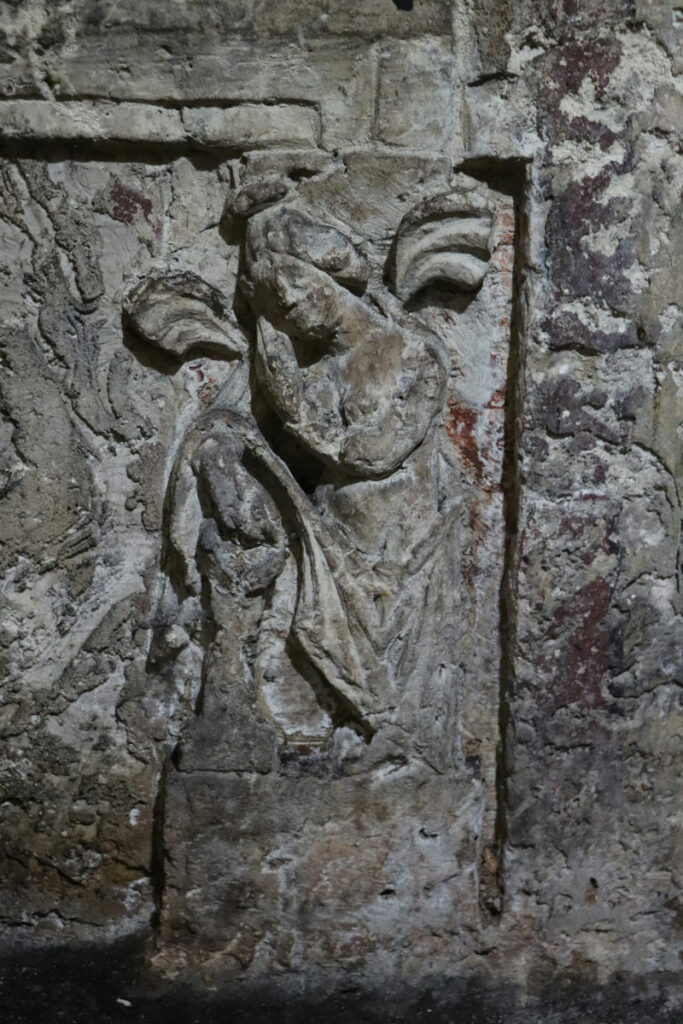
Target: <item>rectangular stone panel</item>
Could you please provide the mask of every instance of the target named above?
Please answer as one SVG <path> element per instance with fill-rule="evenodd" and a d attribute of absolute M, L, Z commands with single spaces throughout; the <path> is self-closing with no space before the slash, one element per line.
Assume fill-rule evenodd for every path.
<path fill-rule="evenodd" d="M 669 1020 L 677 968 L 675 831 L 680 752 L 681 590 L 678 582 L 681 497 L 680 102 L 681 11 L 631 0 L 553 4 L 447 0 L 272 1 L 16 0 L 0 4 L 0 934 L 3 945 L 110 942 L 131 931 L 150 939 L 155 969 L 261 996 L 271 982 L 283 991 L 428 989 L 431 1011 L 441 984 L 471 1000 L 448 1015 L 524 1019 Z M 484 1012 L 480 993 L 503 986 L 503 1011 Z M 650 1013 L 647 991 L 666 993 Z"/>
<path fill-rule="evenodd" d="M 34 103 L 26 109 L 71 111 L 69 122 L 32 121 L 35 132 L 54 132 L 49 159 L 3 158 L 1 298 L 6 318 L 0 396 L 10 416 L 3 453 L 2 552 L 4 655 L 4 777 L 11 792 L 42 786 L 45 804 L 18 801 L 3 810 L 11 833 L 11 885 L 1 904 L 5 920 L 20 921 L 24 904 L 34 909 L 25 926 L 49 933 L 65 915 L 87 927 L 140 928 L 156 912 L 163 969 L 194 963 L 200 969 L 278 969 L 278 963 L 354 963 L 364 970 L 425 955 L 448 958 L 453 928 L 475 929 L 480 898 L 479 859 L 495 820 L 499 643 L 497 602 L 503 569 L 503 405 L 508 359 L 513 219 L 509 198 L 452 172 L 443 157 L 267 148 L 241 158 L 191 154 L 147 160 L 72 157 L 62 144 L 68 130 L 105 132 L 102 103 Z M 315 286 L 300 308 L 309 317 L 321 285 L 336 303 L 361 361 L 348 380 L 348 417 L 359 417 L 358 441 L 339 450 L 327 471 L 315 453 L 328 427 L 291 424 L 310 454 L 288 447 L 275 419 L 253 421 L 248 389 L 275 387 L 241 377 L 259 342 L 235 296 L 252 295 L 258 313 L 306 280 Z M 200 497 L 209 486 L 222 509 L 235 479 L 267 514 L 276 544 L 259 569 L 263 543 L 248 544 L 234 585 L 226 581 L 231 547 L 209 556 L 213 528 Z M 227 139 L 227 127 L 286 129 L 289 113 L 315 135 L 311 107 L 255 104 L 224 108 L 157 108 L 193 140 Z M 268 255 L 298 272 L 268 299 L 258 251 L 283 237 L 298 256 Z M 143 129 L 145 104 L 130 104 L 137 122 L 118 114 L 122 134 Z M 303 379 L 315 410 L 325 398 L 318 370 Z M 324 261 L 330 241 L 351 260 L 345 272 Z M 275 960 L 258 949 L 258 935 L 277 932 Z M 381 315 L 353 282 L 353 275 L 388 305 Z M 379 364 L 363 353 L 369 337 L 387 354 Z M 375 459 L 405 464 L 373 478 Z M 446 273 L 476 291 L 448 293 Z M 277 574 L 265 590 L 254 576 L 256 570 Z M 279 547 L 281 516 L 288 525 L 285 548 Z M 253 234 L 240 243 L 239 217 Z M 302 371 L 318 365 L 300 352 Z M 336 488 L 325 483 L 324 473 L 338 473 Z M 201 589 L 214 595 L 202 610 Z M 445 243 L 452 263 L 439 263 Z"/>

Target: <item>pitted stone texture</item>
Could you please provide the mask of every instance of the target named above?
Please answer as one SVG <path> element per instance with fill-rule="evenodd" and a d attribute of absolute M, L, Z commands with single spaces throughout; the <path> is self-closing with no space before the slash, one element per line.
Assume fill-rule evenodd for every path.
<path fill-rule="evenodd" d="M 399 976 L 489 977 L 532 993 L 560 975 L 583 987 L 619 979 L 662 988 L 677 968 L 675 930 L 680 884 L 674 830 L 680 751 L 681 618 L 678 550 L 682 461 L 680 73 L 682 18 L 670 5 L 614 0 L 556 4 L 499 0 L 342 3 L 27 3 L 0 4 L 1 230 L 0 520 L 3 770 L 3 926 L 10 942 L 103 937 L 156 922 L 156 967 L 256 985 L 280 972 L 290 983 L 383 984 Z M 466 198 L 468 175 L 494 207 L 492 235 L 475 222 L 453 231 L 444 197 Z"/>

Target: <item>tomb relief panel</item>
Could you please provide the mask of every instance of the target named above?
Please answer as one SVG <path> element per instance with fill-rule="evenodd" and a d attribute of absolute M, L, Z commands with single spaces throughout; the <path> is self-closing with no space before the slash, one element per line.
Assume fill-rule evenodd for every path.
<path fill-rule="evenodd" d="M 3 456 L 3 623 L 14 641 L 5 660 L 7 771 L 21 764 L 29 784 L 46 786 L 55 815 L 45 822 L 39 806 L 11 807 L 14 867 L 36 857 L 32 901 L 49 924 L 52 910 L 99 925 L 116 918 L 143 928 L 154 910 L 163 964 L 222 952 L 244 966 L 336 958 L 332 936 L 343 922 L 350 956 L 375 934 L 378 950 L 418 943 L 480 920 L 482 850 L 494 835 L 500 655 L 499 600 L 505 531 L 501 487 L 512 276 L 512 203 L 509 197 L 428 155 L 269 149 L 230 159 L 217 155 L 83 155 L 51 143 L 48 158 L 4 157 L 1 235 L 6 255 L 0 288 L 7 301 L 0 397 L 10 413 Z M 456 888 L 442 917 L 429 910 L 446 876 Z M 32 550 L 21 549 L 29 508 L 37 508 Z M 351 889 L 360 872 L 367 875 L 361 910 Z M 276 937 L 264 961 L 257 952 L 269 933 Z M 407 880 L 407 856 L 417 843 L 416 868 Z M 41 749 L 41 762 L 29 763 L 27 749 Z"/>
<path fill-rule="evenodd" d="M 304 185 L 287 176 L 245 176 L 229 197 L 223 221 L 226 235 L 241 233 L 240 271 L 231 297 L 191 273 L 156 271 L 132 290 L 125 303 L 128 322 L 143 340 L 184 362 L 206 353 L 230 362 L 228 379 L 180 442 L 168 485 L 161 623 L 154 640 L 159 656 L 176 657 L 180 632 L 190 645 L 200 637 L 208 660 L 218 632 L 230 634 L 235 644 L 235 684 L 250 689 L 256 714 L 272 724 L 280 742 L 325 747 L 340 726 L 366 743 L 380 731 L 404 730 L 405 757 L 422 756 L 443 768 L 453 763 L 456 728 L 455 665 L 463 640 L 463 551 L 467 497 L 482 484 L 483 464 L 474 435 L 458 454 L 458 433 L 473 426 L 459 421 L 450 377 L 465 376 L 454 362 L 454 323 L 466 317 L 488 272 L 502 201 L 485 185 L 461 174 L 432 186 L 398 218 L 393 208 L 373 238 L 364 237 L 334 208 L 338 171 L 333 165 Z M 504 360 L 491 338 L 474 338 L 464 356 L 472 361 L 487 348 L 490 367 Z M 437 695 L 443 705 L 438 724 L 421 722 L 419 710 Z M 326 174 L 332 180 L 330 205 L 324 203 Z M 488 406 L 499 410 L 500 386 Z"/>
<path fill-rule="evenodd" d="M 278 792 L 286 803 L 293 779 L 352 779 L 355 794 L 379 785 L 384 802 L 407 780 L 453 779 L 451 816 L 462 833 L 457 841 L 470 919 L 477 916 L 476 865 L 487 836 L 493 843 L 499 671 L 498 608 L 504 534 L 501 486 L 512 263 L 512 202 L 481 182 L 424 161 L 351 157 L 310 167 L 300 153 L 283 158 L 246 158 L 234 171 L 221 223 L 221 240 L 236 251 L 237 269 L 231 291 L 210 284 L 175 260 L 172 271 L 160 265 L 136 283 L 125 299 L 125 322 L 144 344 L 185 365 L 220 365 L 220 384 L 176 440 L 165 499 L 163 545 L 148 670 L 194 699 L 173 726 L 175 738 L 165 781 L 165 885 L 162 936 L 195 931 L 197 912 L 182 892 L 235 885 L 231 864 L 242 839 L 225 836 L 215 857 L 226 862 L 208 884 L 197 878 L 204 826 L 187 811 L 188 794 L 202 778 L 260 778 L 263 827 Z M 245 912 L 251 934 L 282 918 L 281 898 L 263 898 L 271 910 L 237 912 L 198 942 L 226 949 L 227 933 L 238 943 Z M 329 797 L 322 782 L 307 796 L 320 815 Z M 282 825 L 264 841 L 263 858 L 272 857 L 282 838 Z M 347 815 L 350 791 L 343 790 L 337 817 Z"/>

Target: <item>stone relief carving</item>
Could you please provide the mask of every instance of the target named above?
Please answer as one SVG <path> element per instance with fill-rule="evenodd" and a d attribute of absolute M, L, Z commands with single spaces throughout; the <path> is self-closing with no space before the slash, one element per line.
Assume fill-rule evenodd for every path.
<path fill-rule="evenodd" d="M 416 932 L 436 919 L 423 903 L 442 875 L 456 880 L 447 929 L 476 916 L 481 885 L 473 867 L 494 828 L 499 657 L 498 613 L 503 527 L 500 482 L 510 301 L 511 203 L 506 196 L 450 170 L 447 160 L 423 155 L 275 151 L 165 163 L 5 160 L 3 204 L 9 326 L 3 334 L 2 400 L 11 412 L 3 534 L 5 631 L 26 631 L 4 656 L 9 679 L 8 757 L 31 772 L 31 785 L 49 785 L 55 816 L 44 829 L 39 805 L 12 809 L 17 866 L 28 849 L 40 857 L 41 914 L 54 906 L 52 863 L 66 872 L 59 912 L 89 917 L 110 872 L 119 872 L 117 914 L 147 924 L 155 890 L 162 947 L 187 930 L 202 948 L 239 949 L 245 963 L 274 928 L 277 961 L 286 960 L 291 901 L 298 907 L 300 940 L 326 942 L 346 914 L 350 947 L 361 942 L 365 910 L 386 925 L 385 948 L 409 939 L 401 922 L 408 910 Z M 23 559 L 24 507 L 41 507 L 32 559 Z M 362 915 L 355 910 L 358 851 L 369 860 Z M 403 853 L 425 830 L 418 857 L 408 886 Z M 353 889 L 347 904 L 328 881 L 328 871 Z M 390 821 L 391 852 L 378 840 L 380 819 Z M 40 744 L 44 759 L 31 765 L 22 753 Z M 50 442 L 49 478 L 42 471 L 45 438 Z M 25 301 L 25 281 L 35 290 L 36 304 Z M 55 435 L 42 426 L 48 408 Z M 241 904 L 240 890 L 259 894 Z"/>
<path fill-rule="evenodd" d="M 223 974 L 266 973 L 297 992 L 338 970 L 338 992 L 375 980 L 382 995 L 441 977 L 485 994 L 488 977 L 507 1005 L 519 983 L 523 1005 L 548 984 L 565 1014 L 575 980 L 604 1007 L 605 985 L 637 977 L 664 988 L 676 967 L 672 823 L 680 666 L 680 277 L 676 231 L 681 169 L 675 127 L 677 14 L 653 4 L 635 22 L 621 5 L 555 5 L 537 32 L 532 5 L 512 5 L 491 23 L 491 5 L 365 3 L 316 5 L 308 20 L 301 4 L 51 4 L 30 1 L 3 6 L 0 181 L 0 614 L 1 844 L 0 933 L 8 944 L 105 941 L 155 924 L 156 956 L 173 971 L 186 961 Z M 492 219 L 489 262 L 478 239 L 452 235 L 477 192 Z M 495 186 L 490 191 L 450 173 L 458 161 Z M 512 193 L 516 205 L 515 298 L 512 303 Z"/>
<path fill-rule="evenodd" d="M 483 184 L 459 175 L 450 189 L 418 201 L 401 219 L 384 266 L 373 265 L 346 225 L 308 210 L 305 197 L 276 179 L 258 179 L 234 192 L 226 216 L 246 221 L 235 316 L 226 297 L 191 273 L 156 274 L 136 288 L 125 303 L 128 319 L 141 337 L 183 361 L 202 347 L 235 362 L 225 389 L 183 439 L 169 481 L 166 567 L 173 585 L 164 596 L 164 616 L 175 620 L 156 641 L 171 654 L 201 633 L 205 647 L 205 708 L 213 703 L 210 662 L 227 658 L 236 689 L 261 721 L 271 723 L 279 739 L 296 744 L 325 744 L 338 726 L 350 729 L 367 742 L 380 728 L 406 731 L 398 745 L 442 768 L 452 759 L 453 713 L 448 709 L 452 660 L 457 647 L 457 612 L 444 624 L 443 611 L 459 577 L 458 519 L 462 504 L 457 470 L 439 442 L 438 419 L 442 412 L 448 372 L 448 355 L 421 302 L 428 294 L 465 295 L 480 288 L 490 255 L 495 199 Z M 428 690 L 443 709 L 436 721 L 420 721 Z M 204 740 L 185 738 L 182 757 L 207 757 Z M 247 762 L 259 761 L 265 751 L 257 738 Z M 238 768 L 236 745 L 233 741 L 229 762 Z M 436 623 L 441 637 L 426 638 Z"/>
<path fill-rule="evenodd" d="M 243 946 L 246 914 L 251 958 L 266 926 L 260 900 L 227 913 L 225 891 L 212 924 L 198 923 L 190 894 L 206 883 L 195 878 L 209 842 L 200 815 L 181 811 L 198 779 L 220 780 L 216 814 L 230 817 L 246 796 L 235 794 L 245 777 L 262 779 L 266 789 L 249 797 L 255 832 L 273 831 L 272 801 L 299 777 L 340 778 L 339 813 L 368 786 L 378 788 L 381 813 L 400 814 L 400 829 L 410 828 L 413 814 L 395 788 L 409 784 L 437 807 L 444 799 L 431 782 L 447 773 L 454 781 L 446 816 L 476 844 L 495 811 L 496 633 L 478 642 L 489 658 L 490 681 L 468 695 L 462 681 L 474 621 L 463 578 L 472 574 L 473 517 L 487 502 L 480 495 L 499 486 L 502 450 L 485 467 L 476 445 L 472 419 L 457 405 L 454 378 L 473 390 L 467 401 L 484 403 L 500 448 L 505 360 L 498 326 L 488 337 L 490 309 L 473 317 L 470 309 L 486 276 L 505 205 L 498 193 L 464 174 L 412 175 L 415 189 L 356 210 L 346 169 L 333 161 L 304 174 L 293 165 L 272 173 L 248 166 L 230 191 L 221 228 L 225 241 L 240 248 L 234 294 L 224 293 L 190 270 L 158 268 L 134 287 L 125 301 L 125 319 L 137 336 L 182 364 L 203 356 L 222 360 L 229 370 L 201 413 L 179 436 L 165 498 L 164 553 L 148 670 L 167 676 L 176 692 L 192 693 L 195 713 L 175 723 L 176 742 L 164 783 L 163 934 L 169 942 L 185 927 L 225 950 Z M 212 886 L 261 885 L 234 867 L 242 834 L 224 838 L 212 857 Z M 330 792 L 318 787 L 307 795 L 313 813 L 328 821 Z M 286 830 L 281 824 L 263 843 L 258 876 Z M 500 509 L 490 519 L 501 545 Z M 458 342 L 460 320 L 468 326 Z"/>

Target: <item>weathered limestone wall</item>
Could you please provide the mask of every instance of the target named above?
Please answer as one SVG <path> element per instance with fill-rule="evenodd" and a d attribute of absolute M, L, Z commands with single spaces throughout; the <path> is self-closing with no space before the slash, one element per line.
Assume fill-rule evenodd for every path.
<path fill-rule="evenodd" d="M 6 944 L 101 940 L 148 931 L 154 970 L 205 980 L 350 976 L 361 981 L 476 975 L 533 989 L 561 973 L 589 985 L 646 976 L 665 988 L 679 966 L 675 938 L 681 858 L 676 849 L 683 635 L 679 576 L 683 419 L 681 255 L 682 13 L 667 3 L 475 0 L 339 1 L 0 2 L 0 567 L 2 935 Z"/>

